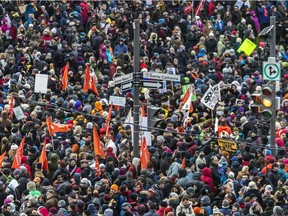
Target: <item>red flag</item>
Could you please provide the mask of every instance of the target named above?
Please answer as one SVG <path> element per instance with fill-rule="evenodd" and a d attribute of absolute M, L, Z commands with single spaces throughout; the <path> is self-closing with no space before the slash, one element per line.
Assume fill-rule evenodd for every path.
<path fill-rule="evenodd" d="M 68 64 L 66 64 L 62 78 L 62 90 L 66 90 L 68 86 L 68 76 L 69 66 L 69 62 L 66 63 Z"/>
<path fill-rule="evenodd" d="M 148 164 L 150 161 L 150 157 L 146 141 L 146 140 L 145 136 L 142 140 L 140 151 L 140 155 L 141 169 L 147 169 L 148 165 Z"/>
<path fill-rule="evenodd" d="M 85 76 L 83 88 L 83 91 L 86 92 L 89 90 L 90 86 L 90 68 L 89 64 L 86 65 Z"/>
<path fill-rule="evenodd" d="M 205 0 L 200 0 L 200 1 L 197 7 L 196 8 L 195 12 L 195 16 L 198 16 L 204 8 L 205 6 Z"/>
<path fill-rule="evenodd" d="M 191 91 L 189 87 L 185 94 L 182 100 L 183 103 L 185 104 L 189 98 L 190 95 L 191 97 Z"/>
<path fill-rule="evenodd" d="M 13 96 L 10 101 L 10 105 L 9 103 L 10 107 L 9 110 L 9 118 L 12 119 L 13 119 L 13 111 L 15 100 Z"/>
<path fill-rule="evenodd" d="M 183 170 L 186 166 L 186 159 L 185 157 L 182 161 L 181 166 L 181 167 Z"/>
<path fill-rule="evenodd" d="M 98 91 L 94 78 L 94 76 L 92 76 L 91 81 L 91 88 L 93 92 L 97 95 L 99 94 Z"/>
<path fill-rule="evenodd" d="M 14 158 L 11 168 L 18 169 L 20 168 L 21 164 L 21 160 L 23 156 L 24 152 L 25 136 L 22 139 L 22 140 L 18 148 L 14 157 Z"/>
<path fill-rule="evenodd" d="M 44 169 L 48 172 L 46 173 L 49 173 L 48 160 L 47 161 L 46 148 L 46 139 L 45 139 L 43 144 L 43 148 L 41 154 L 39 158 L 39 163 L 41 163 L 43 168 Z"/>
<path fill-rule="evenodd" d="M 105 122 L 106 122 L 106 135 L 108 135 L 109 128 L 109 124 L 111 119 L 111 115 L 113 106 L 113 103 L 111 103 L 109 109 Z"/>
<path fill-rule="evenodd" d="M 96 127 L 94 125 L 93 130 L 93 135 L 94 151 L 95 156 L 97 159 L 97 155 L 101 155 L 99 156 L 103 159 L 107 158 L 105 156 L 105 155 L 104 151 L 102 147 Z"/>
<path fill-rule="evenodd" d="M 95 155 L 95 167 L 97 171 L 96 175 L 99 176 L 100 176 L 100 167 L 97 155 Z"/>
<path fill-rule="evenodd" d="M 188 6 L 184 9 L 184 14 L 188 14 L 187 15 L 192 12 L 193 8 L 193 3 L 191 4 L 192 3 L 189 4 L 188 2 Z"/>
<path fill-rule="evenodd" d="M 6 152 L 7 151 L 3 152 L 3 153 L 0 157 L 0 168 L 1 168 L 5 158 Z"/>

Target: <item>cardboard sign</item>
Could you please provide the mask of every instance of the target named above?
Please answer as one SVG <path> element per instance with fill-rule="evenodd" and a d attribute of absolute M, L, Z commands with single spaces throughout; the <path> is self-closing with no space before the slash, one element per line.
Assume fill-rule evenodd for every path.
<path fill-rule="evenodd" d="M 218 139 L 218 144 L 221 150 L 223 150 L 229 152 L 236 152 L 237 150 L 237 146 L 236 142 L 223 139 Z"/>
<path fill-rule="evenodd" d="M 113 96 L 111 95 L 109 99 L 110 104 L 113 103 L 113 105 L 121 106 L 125 106 L 126 102 L 126 97 Z"/>
<path fill-rule="evenodd" d="M 254 50 L 257 46 L 257 45 L 248 39 L 246 38 L 239 48 L 238 48 L 237 52 L 240 53 L 242 50 L 246 55 L 250 56 Z"/>
<path fill-rule="evenodd" d="M 21 119 L 25 118 L 25 116 L 21 107 L 19 106 L 18 106 L 14 108 L 13 111 L 17 119 L 17 120 L 21 120 Z"/>
<path fill-rule="evenodd" d="M 34 92 L 37 93 L 41 93 L 46 94 L 47 92 L 48 79 L 48 75 L 44 74 L 36 74 L 35 81 Z"/>

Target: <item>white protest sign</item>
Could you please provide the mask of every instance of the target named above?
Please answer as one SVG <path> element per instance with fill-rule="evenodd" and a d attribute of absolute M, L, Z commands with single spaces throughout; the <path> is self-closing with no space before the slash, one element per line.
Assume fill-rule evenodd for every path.
<path fill-rule="evenodd" d="M 218 101 L 218 98 L 216 96 L 214 92 L 214 90 L 212 86 L 210 86 L 208 90 L 205 93 L 201 100 L 201 103 L 205 104 L 204 105 L 212 110 L 214 109 Z"/>
<path fill-rule="evenodd" d="M 36 74 L 35 81 L 34 92 L 37 93 L 41 93 L 46 94 L 47 92 L 48 79 L 48 75 L 46 74 Z"/>
<path fill-rule="evenodd" d="M 18 107 L 13 108 L 13 111 L 17 119 L 17 120 L 21 120 L 21 119 L 25 118 L 25 116 L 21 107 L 20 106 L 16 106 Z"/>
<path fill-rule="evenodd" d="M 111 95 L 109 99 L 109 102 L 110 104 L 113 103 L 113 105 L 121 106 L 125 106 L 126 104 L 126 97 L 113 96 Z"/>

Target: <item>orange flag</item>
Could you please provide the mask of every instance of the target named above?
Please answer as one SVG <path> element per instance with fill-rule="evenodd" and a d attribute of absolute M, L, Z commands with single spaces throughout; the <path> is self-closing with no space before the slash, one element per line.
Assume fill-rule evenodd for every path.
<path fill-rule="evenodd" d="M 63 124 L 51 123 L 52 134 L 60 132 L 64 132 L 63 133 L 68 131 L 69 127 L 69 125 L 65 124 Z"/>
<path fill-rule="evenodd" d="M 9 110 L 9 118 L 12 119 L 13 119 L 13 111 L 15 100 L 13 96 L 10 101 L 10 105 L 9 103 L 10 107 Z"/>
<path fill-rule="evenodd" d="M 189 98 L 190 95 L 191 97 L 191 91 L 189 87 L 185 94 L 182 100 L 183 103 L 185 104 Z"/>
<path fill-rule="evenodd" d="M 106 123 L 106 135 L 108 135 L 109 128 L 109 124 L 111 119 L 111 115 L 113 106 L 113 103 L 111 103 L 109 109 L 108 114 L 105 121 Z"/>
<path fill-rule="evenodd" d="M 22 140 L 19 147 L 18 148 L 14 157 L 14 158 L 11 168 L 18 169 L 20 168 L 21 164 L 21 160 L 23 156 L 24 152 L 25 136 L 22 139 Z"/>
<path fill-rule="evenodd" d="M 141 116 L 144 117 L 146 116 L 145 110 L 145 106 L 143 104 L 141 107 Z"/>
<path fill-rule="evenodd" d="M 69 62 L 66 63 L 68 64 L 66 64 L 62 78 L 62 90 L 66 90 L 68 86 L 68 76 L 69 66 Z"/>
<path fill-rule="evenodd" d="M 63 132 L 63 133 L 68 131 L 69 127 L 69 125 L 65 124 L 59 124 L 51 122 L 51 121 L 50 117 L 47 117 L 46 120 L 47 127 L 49 132 L 50 136 L 54 136 L 52 135 L 59 132 Z"/>
<path fill-rule="evenodd" d="M 189 113 L 192 113 L 194 110 L 193 103 L 191 102 L 189 109 Z"/>
<path fill-rule="evenodd" d="M 83 91 L 86 92 L 89 90 L 90 86 L 90 67 L 88 64 L 86 65 L 85 76 L 83 88 Z"/>
<path fill-rule="evenodd" d="M 183 158 L 181 165 L 181 167 L 183 170 L 186 166 L 186 158 Z"/>
<path fill-rule="evenodd" d="M 97 87 L 95 83 L 94 77 L 92 75 L 91 82 L 91 88 L 93 92 L 97 95 L 99 94 L 98 91 Z"/>
<path fill-rule="evenodd" d="M 105 156 L 105 154 L 100 141 L 96 127 L 94 125 L 93 130 L 93 135 L 94 151 L 95 156 L 97 159 L 97 155 L 101 155 L 99 156 L 103 159 L 107 158 Z"/>
<path fill-rule="evenodd" d="M 114 105 L 114 108 L 118 111 L 120 111 L 120 106 L 118 105 Z"/>
<path fill-rule="evenodd" d="M 39 158 L 39 163 L 41 163 L 43 168 L 44 169 L 48 172 L 46 173 L 49 173 L 48 160 L 47 161 L 46 148 L 46 138 L 44 141 L 43 148 L 41 154 Z"/>
<path fill-rule="evenodd" d="M 95 167 L 97 170 L 97 171 L 96 175 L 99 176 L 100 174 L 100 167 L 97 155 L 95 155 Z"/>
<path fill-rule="evenodd" d="M 146 140 L 145 136 L 142 140 L 140 151 L 140 155 L 141 169 L 147 169 L 148 165 L 148 164 L 150 161 L 150 157 L 146 141 Z"/>
<path fill-rule="evenodd" d="M 1 168 L 5 158 L 6 152 L 7 151 L 3 152 L 3 153 L 0 157 L 0 168 Z"/>
<path fill-rule="evenodd" d="M 51 126 L 51 118 L 48 116 L 46 119 L 47 128 L 49 132 L 50 136 L 53 136 L 53 134 Z"/>

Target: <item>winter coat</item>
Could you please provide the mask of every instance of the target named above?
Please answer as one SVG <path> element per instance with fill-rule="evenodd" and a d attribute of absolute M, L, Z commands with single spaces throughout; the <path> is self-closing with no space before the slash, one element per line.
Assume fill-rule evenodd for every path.
<path fill-rule="evenodd" d="M 176 214 L 177 216 L 180 212 L 185 213 L 186 216 L 195 216 L 193 209 L 192 203 L 190 203 L 188 207 L 185 207 L 182 203 L 181 201 L 180 205 L 177 206 L 176 210 Z"/>
<path fill-rule="evenodd" d="M 53 196 L 48 199 L 46 201 L 44 205 L 44 206 L 47 208 L 48 212 L 51 207 L 56 207 L 57 208 L 58 201 L 56 197 Z"/>
<path fill-rule="evenodd" d="M 200 178 L 200 182 L 201 181 L 210 186 L 211 191 L 214 195 L 215 192 L 214 183 L 212 178 L 211 169 L 206 167 L 203 170 L 203 174 Z"/>
<path fill-rule="evenodd" d="M 273 170 L 270 170 L 270 171 L 267 176 L 270 181 L 271 182 L 274 189 L 274 190 L 276 189 L 278 185 L 278 181 L 280 178 L 280 176 L 278 172 Z"/>

